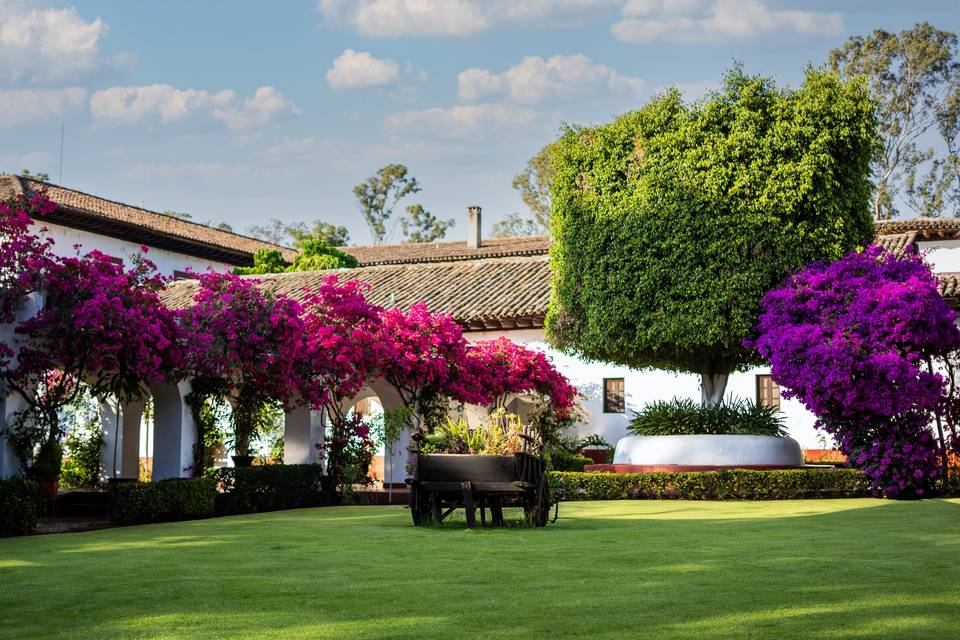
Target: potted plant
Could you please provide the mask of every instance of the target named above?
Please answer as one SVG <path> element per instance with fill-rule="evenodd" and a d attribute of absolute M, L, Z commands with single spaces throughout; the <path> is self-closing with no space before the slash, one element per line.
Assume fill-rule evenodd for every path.
<path fill-rule="evenodd" d="M 54 440 L 48 440 L 41 445 L 30 468 L 30 475 L 38 484 L 41 495 L 52 498 L 57 497 L 59 486 L 59 478 L 62 464 L 63 452 L 62 445 Z"/>
<path fill-rule="evenodd" d="M 613 445 L 599 434 L 593 434 L 579 441 L 579 446 L 582 456 L 591 459 L 596 464 L 607 464 L 612 460 L 613 452 Z"/>

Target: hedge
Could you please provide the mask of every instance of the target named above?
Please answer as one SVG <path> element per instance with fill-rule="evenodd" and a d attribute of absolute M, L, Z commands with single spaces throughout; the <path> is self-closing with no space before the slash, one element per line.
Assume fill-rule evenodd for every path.
<path fill-rule="evenodd" d="M 255 466 L 244 468 L 224 468 L 216 470 L 216 477 L 224 494 L 218 511 L 225 514 L 248 513 L 320 506 L 327 504 L 327 498 L 323 492 L 323 479 L 322 466 L 315 464 L 293 464 Z"/>
<path fill-rule="evenodd" d="M 788 470 L 726 470 L 702 472 L 661 472 L 637 474 L 553 472 L 548 475 L 551 492 L 555 499 L 566 500 L 663 499 L 713 500 L 734 499 L 750 499 L 754 500 L 783 499 L 867 497 L 871 495 L 869 479 L 862 471 L 851 469 L 792 469 Z"/>
<path fill-rule="evenodd" d="M 594 460 L 587 457 L 562 450 L 556 450 L 547 454 L 547 469 L 562 472 L 582 472 L 585 465 L 594 464 Z"/>
<path fill-rule="evenodd" d="M 196 479 L 170 479 L 157 482 L 141 482 L 116 484 L 109 488 L 113 500 L 112 519 L 119 524 L 134 524 L 206 518 L 214 515 L 216 491 L 216 482 L 210 478 L 198 478 Z"/>
<path fill-rule="evenodd" d="M 14 478 L 10 479 L 0 479 L 0 537 L 27 535 L 33 533 L 37 525 L 43 506 L 43 502 L 36 483 L 29 480 Z"/>

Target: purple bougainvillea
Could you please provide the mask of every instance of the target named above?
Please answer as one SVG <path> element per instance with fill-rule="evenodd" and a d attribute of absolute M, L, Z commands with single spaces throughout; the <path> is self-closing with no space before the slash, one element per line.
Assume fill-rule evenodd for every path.
<path fill-rule="evenodd" d="M 818 417 L 817 426 L 834 435 L 843 453 L 871 476 L 877 493 L 897 498 L 928 495 L 938 474 L 938 443 L 929 427 L 934 412 L 944 399 L 944 378 L 928 370 L 927 361 L 944 356 L 960 345 L 960 334 L 955 324 L 955 315 L 937 292 L 936 279 L 922 259 L 914 254 L 898 256 L 873 246 L 829 264 L 813 264 L 764 297 L 755 334 L 745 342 L 770 361 L 773 378 L 784 387 L 784 396 L 797 398 Z"/>

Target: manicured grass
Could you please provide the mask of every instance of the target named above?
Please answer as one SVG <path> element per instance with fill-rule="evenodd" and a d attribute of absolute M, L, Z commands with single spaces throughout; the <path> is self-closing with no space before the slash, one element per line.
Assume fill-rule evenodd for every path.
<path fill-rule="evenodd" d="M 543 530 L 414 529 L 405 509 L 397 507 L 348 507 L 294 511 L 84 533 L 0 540 L 0 638 L 309 638 L 313 639 L 452 638 L 945 638 L 960 635 L 960 501 L 893 502 L 873 500 L 771 502 L 599 502 L 562 504 L 560 521 Z"/>

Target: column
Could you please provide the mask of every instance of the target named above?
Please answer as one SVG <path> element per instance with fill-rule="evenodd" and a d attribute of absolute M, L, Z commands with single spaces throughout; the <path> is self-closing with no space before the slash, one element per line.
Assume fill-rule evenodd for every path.
<path fill-rule="evenodd" d="M 188 381 L 182 381 L 176 384 L 163 384 L 151 386 L 155 406 L 154 421 L 154 443 L 153 480 L 180 477 L 192 477 L 194 473 L 194 455 L 193 448 L 196 441 L 197 431 L 190 408 L 185 399 L 192 389 Z"/>

